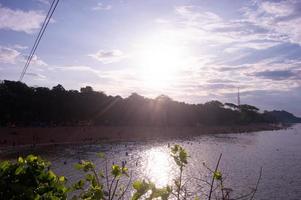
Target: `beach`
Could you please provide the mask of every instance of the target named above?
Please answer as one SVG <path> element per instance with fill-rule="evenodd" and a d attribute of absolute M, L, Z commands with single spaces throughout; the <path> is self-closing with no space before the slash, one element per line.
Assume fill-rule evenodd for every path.
<path fill-rule="evenodd" d="M 4 127 L 0 128 L 0 147 L 12 146 L 37 145 L 51 145 L 60 144 L 83 143 L 95 143 L 101 141 L 133 141 L 157 139 L 173 138 L 188 137 L 206 134 L 214 134 L 237 133 L 251 132 L 271 130 L 277 130 L 288 127 L 271 124 L 262 123 L 260 124 L 228 126 L 206 126 L 184 127 L 170 127 L 124 126 L 75 126 L 53 127 Z"/>

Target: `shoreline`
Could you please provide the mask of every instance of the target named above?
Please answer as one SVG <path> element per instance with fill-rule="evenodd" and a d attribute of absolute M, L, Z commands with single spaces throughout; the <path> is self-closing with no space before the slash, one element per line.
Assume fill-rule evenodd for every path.
<path fill-rule="evenodd" d="M 283 129 L 290 127 L 290 125 L 262 124 L 251 124 L 247 125 L 223 126 L 209 126 L 187 127 L 167 127 L 125 126 L 75 126 L 53 127 L 16 127 L 12 128 L 4 127 L 0 127 L 0 147 L 10 147 L 33 146 L 53 145 L 64 144 L 75 144 L 96 143 L 102 141 L 112 142 L 123 141 L 145 141 L 155 139 L 160 139 L 177 138 L 210 134 L 244 133 L 248 132 L 269 131 Z"/>

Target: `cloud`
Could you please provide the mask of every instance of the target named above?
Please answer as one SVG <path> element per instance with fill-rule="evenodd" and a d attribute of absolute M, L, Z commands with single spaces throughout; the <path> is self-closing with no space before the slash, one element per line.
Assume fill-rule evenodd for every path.
<path fill-rule="evenodd" d="M 298 39 L 301 35 L 300 28 L 296 25 L 301 16 L 301 2 L 289 0 L 276 2 L 257 1 L 245 2 L 246 7 L 241 9 L 237 16 L 223 16 L 224 12 L 216 13 L 204 7 L 191 5 L 189 6 L 179 6 L 175 7 L 175 15 L 174 19 L 168 19 L 170 24 L 173 24 L 173 35 L 184 44 L 194 46 L 198 46 L 195 51 L 206 56 L 212 56 L 209 62 L 203 63 L 199 62 L 190 70 L 186 70 L 185 74 L 181 74 L 180 84 L 174 85 L 174 89 L 179 88 L 183 91 L 190 97 L 195 96 L 207 96 L 207 98 L 217 96 L 222 97 L 239 87 L 244 91 L 250 91 L 257 90 L 258 87 L 265 91 L 275 90 L 278 91 L 288 91 L 300 86 L 300 61 L 299 57 L 301 48 L 295 44 L 299 44 Z M 223 80 L 226 79 L 236 82 L 218 82 L 217 79 Z M 290 26 L 294 26 L 289 31 Z"/>
<path fill-rule="evenodd" d="M 300 73 L 294 72 L 296 71 L 288 70 L 276 70 L 270 71 L 272 70 L 267 70 L 265 71 L 257 72 L 252 75 L 262 78 L 274 80 L 283 80 L 294 79 L 298 78 L 298 77 Z"/>
<path fill-rule="evenodd" d="M 49 0 L 34 0 L 42 4 L 49 5 L 50 5 L 50 4 Z"/>
<path fill-rule="evenodd" d="M 99 4 L 98 2 L 96 6 L 91 9 L 93 10 L 109 10 L 113 7 L 110 5 L 104 5 L 103 3 L 99 2 Z"/>
<path fill-rule="evenodd" d="M 7 47 L 0 46 L 0 63 L 11 64 L 16 64 L 16 63 L 18 59 L 21 54 L 20 52 L 15 49 Z"/>
<path fill-rule="evenodd" d="M 19 10 L 19 9 L 15 10 L 5 7 L 3 7 L 0 3 L 0 29 L 6 30 L 10 30 L 14 31 L 23 32 L 30 34 L 34 32 L 39 29 L 45 17 L 44 13 L 41 11 L 36 11 L 32 10 L 28 11 Z"/>
<path fill-rule="evenodd" d="M 11 46 L 13 47 L 11 48 L 22 50 L 24 50 L 28 48 L 27 46 L 19 45 L 20 44 L 16 44 Z"/>
<path fill-rule="evenodd" d="M 26 75 L 27 76 L 31 76 L 36 78 L 40 80 L 46 79 L 46 76 L 45 76 L 41 74 L 36 73 L 26 72 L 25 76 Z"/>
<path fill-rule="evenodd" d="M 301 2 L 293 0 L 289 0 L 285 1 L 274 2 L 264 1 L 256 1 L 254 5 L 255 9 L 254 8 L 246 7 L 242 10 L 244 13 L 245 21 L 250 23 L 256 26 L 266 30 L 269 34 L 280 41 L 286 41 L 297 44 L 301 45 L 301 27 L 296 24 L 301 24 Z"/>
<path fill-rule="evenodd" d="M 108 51 L 101 50 L 94 54 L 87 55 L 103 63 L 104 64 L 108 64 L 121 61 L 125 56 L 123 52 L 119 50 L 116 49 Z"/>
<path fill-rule="evenodd" d="M 37 56 L 35 54 L 32 58 L 31 63 L 33 65 L 43 66 L 47 66 L 48 64 Z"/>
<path fill-rule="evenodd" d="M 25 46 L 20 45 L 16 44 L 17 45 L 4 46 L 0 46 L 0 63 L 11 64 L 21 64 L 19 63 L 25 64 L 25 63 L 27 60 L 27 56 L 26 56 L 20 51 L 27 49 L 27 47 Z M 39 56 L 34 55 L 31 61 L 32 66 L 33 65 L 40 66 L 47 66 L 47 63 L 38 57 Z"/>
<path fill-rule="evenodd" d="M 98 71 L 94 69 L 89 66 L 83 65 L 66 65 L 62 66 L 56 66 L 51 69 L 58 69 L 62 71 L 71 71 L 86 72 L 91 72 L 95 74 L 99 74 L 99 71 Z"/>
<path fill-rule="evenodd" d="M 30 65 L 41 66 L 47 66 L 48 64 L 46 62 L 36 55 L 33 55 L 33 56 L 31 60 Z M 28 55 L 22 54 L 22 56 L 19 60 L 18 58 L 18 62 L 20 62 L 24 65 L 27 61 L 28 57 Z"/>
<path fill-rule="evenodd" d="M 261 2 L 261 9 L 266 12 L 266 13 L 271 14 L 277 17 L 289 16 L 289 15 L 293 14 L 294 10 L 293 3 L 293 1 L 285 1 L 275 2 L 263 1 L 265 2 Z"/>
<path fill-rule="evenodd" d="M 231 53 L 245 49 L 251 49 L 258 50 L 270 48 L 277 45 L 280 43 L 289 42 L 301 45 L 301 26 L 297 26 L 296 24 L 301 24 L 301 1 L 289 0 L 287 1 L 272 2 L 262 1 L 253 1 L 246 6 L 242 8 L 239 18 L 226 18 L 213 12 L 206 10 L 203 7 L 190 5 L 191 6 L 179 6 L 175 7 L 175 13 L 178 18 L 175 24 L 180 29 L 178 30 L 186 33 L 184 35 L 195 42 L 211 45 L 232 45 L 226 48 L 225 52 Z"/>

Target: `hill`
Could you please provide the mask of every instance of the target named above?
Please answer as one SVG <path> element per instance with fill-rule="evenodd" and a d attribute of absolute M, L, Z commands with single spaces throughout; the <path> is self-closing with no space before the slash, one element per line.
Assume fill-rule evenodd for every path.
<path fill-rule="evenodd" d="M 271 119 L 275 122 L 292 123 L 301 123 L 301 118 L 294 116 L 293 114 L 283 110 L 279 111 L 278 110 L 274 110 L 272 111 L 266 111 L 265 110 L 264 115 L 267 119 Z"/>

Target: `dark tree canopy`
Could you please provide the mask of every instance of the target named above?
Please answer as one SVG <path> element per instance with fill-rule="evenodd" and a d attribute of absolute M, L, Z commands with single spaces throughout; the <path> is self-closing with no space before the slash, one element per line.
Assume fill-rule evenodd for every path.
<path fill-rule="evenodd" d="M 226 125 L 256 123 L 277 122 L 289 122 L 292 118 L 294 123 L 300 119 L 287 112 L 280 112 L 276 111 L 260 113 L 257 107 L 250 105 L 243 105 L 237 106 L 231 103 L 222 103 L 218 101 L 211 101 L 204 104 L 187 104 L 182 102 L 178 102 L 165 95 L 161 95 L 154 99 L 147 98 L 135 93 L 126 98 L 118 96 L 109 96 L 102 92 L 94 91 L 92 87 L 88 86 L 81 88 L 80 92 L 76 90 L 65 90 L 62 85 L 57 85 L 51 89 L 43 87 L 28 87 L 25 83 L 4 80 L 0 84 L 0 126 L 66 126 L 89 125 L 128 126 L 186 126 L 209 125 Z"/>

